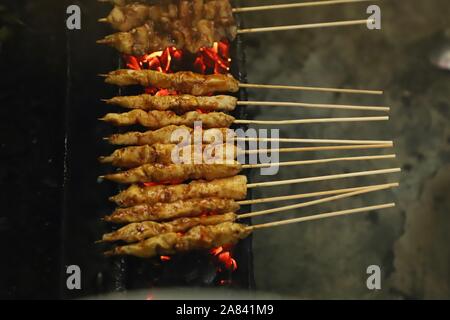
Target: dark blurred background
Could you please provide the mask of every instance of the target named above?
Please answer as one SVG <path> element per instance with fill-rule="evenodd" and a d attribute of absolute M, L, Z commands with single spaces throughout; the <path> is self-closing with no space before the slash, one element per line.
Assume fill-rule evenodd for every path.
<path fill-rule="evenodd" d="M 435 66 L 430 60 L 450 45 L 450 3 L 446 0 L 386 0 L 373 2 L 382 7 L 382 31 L 368 31 L 364 26 L 246 35 L 248 82 L 311 85 L 386 90 L 383 97 L 267 91 L 250 91 L 250 100 L 277 100 L 364 104 L 386 104 L 392 108 L 390 123 L 293 126 L 284 128 L 280 135 L 288 137 L 377 139 L 395 139 L 398 159 L 389 163 L 349 164 L 281 169 L 279 179 L 359 170 L 399 165 L 404 169 L 399 178 L 403 186 L 397 190 L 308 209 L 308 214 L 395 200 L 398 208 L 388 211 L 263 231 L 254 237 L 255 272 L 257 289 L 297 298 L 417 299 L 450 298 L 449 215 L 450 159 L 449 103 L 450 73 Z M 94 69 L 107 67 L 88 51 L 79 57 L 67 57 L 67 39 L 80 32 L 95 41 L 98 33 L 106 31 L 97 29 L 94 18 L 108 11 L 108 5 L 86 1 L 32 1 L 2 0 L 0 4 L 0 68 L 1 72 L 0 109 L 0 176 L 2 208 L 0 212 L 0 239 L 4 245 L 0 273 L 0 298 L 60 298 L 63 243 L 62 224 L 65 135 L 65 107 L 68 65 Z M 244 14 L 246 27 L 357 19 L 365 17 L 366 3 L 359 4 Z M 255 116 L 260 119 L 277 119 L 344 115 L 340 112 L 263 108 Z M 84 8 L 97 8 L 91 11 L 83 11 L 87 21 L 82 31 L 67 31 L 65 25 L 67 4 L 80 4 Z M 366 286 L 366 267 L 374 263 L 382 268 L 382 291 L 369 291 Z M 346 187 L 345 182 L 329 183 L 275 189 L 277 194 L 306 192 L 315 189 Z M 334 153 L 284 155 L 282 160 L 320 157 Z M 271 196 L 275 190 L 268 188 L 255 193 L 254 198 Z M 380 177 L 375 179 L 359 179 L 357 184 L 381 182 L 388 178 Z M 86 89 L 96 99 L 107 93 L 90 92 Z M 259 5 L 261 1 L 245 1 L 245 5 Z M 255 175 L 254 180 L 264 180 Z"/>

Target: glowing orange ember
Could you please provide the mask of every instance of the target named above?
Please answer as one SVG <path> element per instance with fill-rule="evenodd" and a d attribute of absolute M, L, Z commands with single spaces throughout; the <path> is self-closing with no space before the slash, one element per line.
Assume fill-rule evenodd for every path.
<path fill-rule="evenodd" d="M 179 50 L 174 47 L 170 47 L 162 51 L 155 52 L 138 57 L 129 55 L 125 55 L 124 57 L 128 68 L 136 70 L 147 69 L 168 73 L 173 72 L 172 63 L 180 63 L 183 57 L 183 52 Z"/>
<path fill-rule="evenodd" d="M 230 44 L 228 40 L 224 40 L 219 42 L 215 42 L 211 48 L 202 47 L 195 56 L 173 47 L 169 47 L 162 51 L 155 52 L 138 57 L 130 55 L 124 55 L 125 64 L 128 68 L 136 70 L 148 69 L 166 73 L 172 73 L 181 70 L 189 70 L 204 74 L 218 74 L 229 73 L 231 61 L 229 54 Z M 159 90 L 156 88 L 146 88 L 145 93 L 153 95 L 176 95 L 178 92 L 166 90 Z"/>
<path fill-rule="evenodd" d="M 194 62 L 194 70 L 200 73 L 207 74 L 212 73 L 216 74 L 221 73 L 229 73 L 231 60 L 229 57 L 229 41 L 222 41 L 220 42 L 215 42 L 211 48 L 200 48 L 199 52 Z"/>
<path fill-rule="evenodd" d="M 221 246 L 222 247 L 218 247 L 211 250 L 210 251 L 211 254 L 216 257 L 217 261 L 224 267 L 228 270 L 233 271 L 237 270 L 237 263 L 235 259 L 232 256 L 229 248 L 225 248 Z"/>
<path fill-rule="evenodd" d="M 171 259 L 171 257 L 169 256 L 160 256 L 160 260 L 164 262 L 166 261 L 170 261 Z"/>

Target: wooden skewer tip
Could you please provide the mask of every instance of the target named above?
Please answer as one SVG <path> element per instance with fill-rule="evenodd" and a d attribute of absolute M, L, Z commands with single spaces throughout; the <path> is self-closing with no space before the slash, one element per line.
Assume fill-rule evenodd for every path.
<path fill-rule="evenodd" d="M 245 214 L 238 215 L 239 220 L 240 219 L 253 217 L 275 213 L 291 210 L 298 209 L 322 203 L 336 201 L 342 199 L 351 197 L 363 194 L 387 189 L 392 187 L 385 185 L 381 185 L 383 186 L 370 187 L 346 193 L 335 195 L 328 197 L 310 201 L 287 206 L 279 207 L 271 209 L 258 211 Z"/>
<path fill-rule="evenodd" d="M 384 204 L 366 207 L 337 211 L 298 218 L 297 218 L 273 222 L 251 226 L 250 225 L 248 229 L 253 230 L 272 227 L 290 224 L 295 223 L 299 223 L 308 221 L 317 220 L 334 217 L 352 214 L 384 209 L 389 208 L 395 207 L 395 203 L 388 203 Z"/>
<path fill-rule="evenodd" d="M 259 204 L 263 203 L 276 202 L 290 200 L 294 200 L 298 199 L 315 197 L 333 194 L 338 194 L 350 192 L 360 190 L 367 188 L 371 188 L 385 186 L 392 188 L 398 187 L 400 183 L 396 182 L 397 183 L 392 183 L 377 185 L 373 185 L 357 187 L 349 188 L 328 190 L 301 194 L 284 196 L 280 196 L 265 198 L 238 201 L 238 205 L 242 205 Z"/>
<path fill-rule="evenodd" d="M 327 1 L 321 1 L 305 2 L 286 4 L 271 5 L 253 6 L 249 7 L 233 8 L 232 11 L 234 13 L 251 12 L 256 11 L 271 10 L 286 9 L 304 7 L 309 7 L 329 5 L 342 4 L 348 4 L 362 2 L 371 1 L 369 0 L 331 0 Z"/>

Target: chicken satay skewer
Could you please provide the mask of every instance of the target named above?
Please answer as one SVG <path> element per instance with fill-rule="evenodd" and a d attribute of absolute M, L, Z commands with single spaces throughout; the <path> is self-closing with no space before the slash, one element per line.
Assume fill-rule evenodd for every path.
<path fill-rule="evenodd" d="M 189 159 L 195 160 L 199 159 L 203 162 L 211 161 L 216 162 L 222 161 L 228 159 L 236 159 L 238 156 L 248 154 L 248 155 L 255 154 L 306 152 L 317 151 L 344 150 L 373 149 L 391 148 L 393 146 L 389 144 L 357 145 L 325 146 L 319 147 L 281 148 L 243 150 L 233 144 L 209 145 L 201 145 L 201 151 L 197 151 L 194 145 L 183 146 L 179 146 L 175 144 L 157 144 L 152 145 L 134 146 L 121 148 L 114 151 L 111 155 L 99 157 L 100 163 L 110 164 L 117 167 L 128 168 L 137 167 L 146 164 L 173 164 L 173 153 L 177 153 L 181 159 L 187 151 Z"/>
<path fill-rule="evenodd" d="M 285 9 L 300 8 L 309 7 L 322 6 L 342 4 L 350 4 L 362 2 L 372 1 L 374 0 L 326 0 L 322 1 L 316 1 L 308 2 L 292 3 L 284 4 L 266 5 L 246 7 L 232 8 L 232 13 L 253 12 L 257 11 L 276 10 Z M 97 0 L 100 2 L 109 2 L 115 5 L 120 6 L 124 6 L 136 2 L 135 0 L 129 0 L 131 1 L 123 0 Z M 109 18 L 102 18 L 97 21 L 102 22 L 109 22 Z"/>
<path fill-rule="evenodd" d="M 193 127 L 198 123 L 201 123 L 204 129 L 229 127 L 233 124 L 277 125 L 307 124 L 326 123 L 359 122 L 385 121 L 389 120 L 389 116 L 359 117 L 341 117 L 306 119 L 280 120 L 248 120 L 236 119 L 232 116 L 221 112 L 211 112 L 206 114 L 198 111 L 191 111 L 182 115 L 178 115 L 171 111 L 147 111 L 137 109 L 124 113 L 109 113 L 99 119 L 117 126 L 121 126 L 140 125 L 153 130 L 159 129 L 171 125 L 183 125 Z"/>
<path fill-rule="evenodd" d="M 386 144 L 393 145 L 393 141 L 385 140 L 360 140 L 338 139 L 316 139 L 294 138 L 269 138 L 243 137 L 237 136 L 236 132 L 228 128 L 216 128 L 212 129 L 201 130 L 202 144 L 208 144 L 226 142 L 268 142 L 291 143 L 320 144 L 341 144 L 350 145 L 373 144 Z M 114 134 L 103 139 L 114 145 L 152 145 L 157 143 L 164 144 L 170 144 L 183 142 L 182 138 L 174 133 L 186 132 L 190 144 L 195 143 L 195 129 L 185 126 L 178 126 L 172 125 L 154 131 L 138 132 L 130 132 L 118 134 Z"/>
<path fill-rule="evenodd" d="M 113 28 L 121 32 L 107 36 L 96 43 L 112 46 L 122 53 L 140 56 L 152 52 L 163 50 L 167 47 L 174 47 L 194 53 L 205 47 L 211 47 L 214 43 L 226 39 L 232 42 L 238 34 L 256 32 L 333 27 L 367 24 L 370 20 L 356 20 L 331 22 L 262 28 L 246 29 L 238 29 L 233 14 L 231 5 L 228 0 L 206 1 L 208 2 L 198 1 L 193 2 L 185 0 L 176 2 L 169 5 L 159 5 L 153 6 L 138 4 L 132 4 L 122 7 L 115 7 L 106 19 L 99 20 L 109 22 Z"/>
<path fill-rule="evenodd" d="M 330 22 L 266 27 L 241 29 L 237 29 L 234 25 L 214 28 L 212 24 L 210 30 L 199 30 L 195 28 L 184 28 L 185 34 L 178 33 L 180 40 L 174 42 L 169 35 L 174 32 L 155 30 L 155 26 L 151 23 L 144 23 L 142 26 L 134 28 L 129 31 L 124 31 L 108 35 L 102 39 L 96 41 L 97 43 L 107 45 L 114 48 L 122 54 L 137 56 L 142 56 L 151 52 L 156 52 L 161 51 L 168 47 L 173 47 L 193 53 L 197 53 L 202 48 L 211 47 L 219 41 L 225 39 L 232 40 L 240 34 L 268 32 L 292 30 L 311 29 L 337 27 L 359 25 L 367 25 L 374 23 L 375 19 L 362 19 L 358 20 L 351 20 Z M 180 39 L 184 37 L 192 38 L 186 41 Z M 196 40 L 192 40 L 193 33 Z M 203 20 L 207 23 L 211 21 Z"/>
<path fill-rule="evenodd" d="M 109 199 L 121 207 L 129 207 L 141 204 L 169 203 L 179 201 L 198 198 L 208 198 L 213 197 L 237 200 L 244 200 L 247 196 L 248 189 L 252 188 L 296 184 L 312 182 L 334 180 L 355 177 L 370 176 L 400 172 L 401 168 L 389 168 L 376 170 L 353 172 L 348 173 L 309 177 L 301 178 L 248 184 L 246 176 L 240 175 L 228 178 L 218 179 L 210 181 L 193 181 L 188 184 L 161 185 L 143 186 L 135 184 Z"/>
<path fill-rule="evenodd" d="M 249 218 L 276 213 L 302 208 L 328 202 L 336 201 L 342 199 L 372 192 L 379 191 L 398 186 L 398 182 L 392 184 L 373 187 L 368 187 L 363 189 L 311 201 L 285 206 L 243 214 L 227 213 L 228 214 L 200 217 L 194 217 L 180 218 L 172 221 L 160 223 L 152 221 L 148 221 L 137 223 L 133 223 L 123 227 L 116 231 L 111 233 L 105 234 L 100 242 L 124 241 L 130 243 L 139 241 L 169 232 L 185 232 L 191 228 L 198 225 L 210 225 L 219 224 L 225 222 L 235 222 L 241 219 Z"/>
<path fill-rule="evenodd" d="M 156 87 L 162 89 L 174 90 L 180 93 L 198 96 L 203 96 L 218 92 L 236 92 L 241 88 L 273 89 L 310 91 L 361 94 L 381 95 L 384 91 L 374 90 L 346 89 L 340 88 L 315 87 L 284 85 L 252 84 L 246 83 L 241 83 L 231 75 L 216 74 L 208 75 L 199 74 L 188 71 L 180 71 L 175 73 L 167 74 L 152 70 L 142 70 L 120 69 L 106 74 L 100 74 L 99 76 L 105 77 L 105 83 L 121 86 L 125 86 L 138 85 L 146 87 Z"/>
<path fill-rule="evenodd" d="M 289 107 L 298 107 L 320 109 L 355 110 L 366 111 L 390 112 L 390 108 L 382 106 L 343 105 L 335 104 L 326 104 L 295 102 L 269 101 L 238 101 L 238 99 L 232 96 L 223 95 L 209 96 L 196 96 L 184 94 L 183 95 L 161 96 L 155 96 L 147 94 L 143 94 L 135 96 L 119 96 L 108 99 L 101 100 L 111 105 L 117 105 L 129 109 L 155 110 L 162 111 L 173 111 L 181 113 L 198 110 L 207 111 L 233 111 L 238 106 Z"/>
<path fill-rule="evenodd" d="M 283 196 L 237 201 L 232 199 L 214 198 L 205 198 L 182 200 L 170 203 L 145 204 L 141 204 L 126 208 L 118 208 L 111 214 L 103 218 L 105 221 L 118 224 L 136 223 L 146 221 L 164 221 L 182 218 L 198 217 L 211 212 L 217 215 L 233 212 L 237 212 L 240 208 L 240 206 L 247 205 L 285 201 L 341 194 L 373 188 L 393 188 L 398 186 L 396 182 L 387 184 L 371 185 L 351 188 L 337 189 Z"/>
<path fill-rule="evenodd" d="M 387 155 L 330 158 L 273 163 L 251 164 L 243 165 L 236 161 L 223 161 L 220 163 L 214 163 L 210 164 L 206 163 L 170 164 L 166 165 L 158 164 L 145 164 L 141 166 L 124 171 L 101 176 L 98 178 L 126 184 L 153 182 L 176 181 L 182 181 L 198 179 L 202 179 L 211 180 L 230 177 L 236 175 L 243 170 L 255 168 L 294 166 L 350 161 L 384 160 L 395 158 L 395 154 Z"/>
<path fill-rule="evenodd" d="M 131 255 L 144 258 L 149 258 L 161 255 L 169 255 L 196 250 L 210 249 L 225 245 L 233 245 L 246 238 L 254 231 L 267 228 L 297 223 L 347 215 L 395 207 L 395 203 L 384 204 L 357 208 L 331 212 L 319 214 L 298 218 L 283 220 L 251 226 L 230 222 L 226 222 L 218 225 L 202 226 L 195 226 L 184 234 L 180 234 L 173 232 L 165 233 L 155 237 L 150 238 L 134 244 L 116 247 L 112 250 L 105 252 L 106 256 L 121 255 Z"/>

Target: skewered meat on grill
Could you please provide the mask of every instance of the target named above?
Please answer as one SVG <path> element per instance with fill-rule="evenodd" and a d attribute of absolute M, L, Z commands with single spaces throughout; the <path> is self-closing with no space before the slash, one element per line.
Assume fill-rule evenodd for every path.
<path fill-rule="evenodd" d="M 197 147 L 193 145 L 184 146 L 180 146 L 173 144 L 159 144 L 127 147 L 114 151 L 110 156 L 98 158 L 101 163 L 110 163 L 114 166 L 127 168 L 131 168 L 150 163 L 168 164 L 179 163 L 187 161 L 205 163 L 219 163 L 228 160 L 236 159 L 237 155 L 239 151 L 237 147 L 231 144 L 207 145 L 202 145 L 201 150 L 197 150 Z"/>
<path fill-rule="evenodd" d="M 169 144 L 183 142 L 185 138 L 189 138 L 191 143 L 194 143 L 195 139 L 193 137 L 194 129 L 184 126 L 170 125 L 154 131 L 138 132 L 129 132 L 121 134 L 115 134 L 106 139 L 112 144 L 117 145 L 152 145 L 156 143 Z M 203 137 L 201 137 L 204 144 L 221 143 L 228 141 L 232 141 L 235 136 L 234 131 L 228 128 L 212 128 L 214 129 L 202 130 Z M 182 133 L 187 133 L 188 137 L 181 134 Z"/>
<path fill-rule="evenodd" d="M 118 6 L 122 6 L 133 3 L 137 2 L 141 3 L 145 3 L 152 2 L 151 0 L 97 0 L 100 2 L 109 2 L 114 5 Z"/>
<path fill-rule="evenodd" d="M 172 232 L 159 235 L 142 241 L 135 244 L 126 245 L 117 247 L 112 250 L 105 253 L 107 256 L 120 255 L 130 255 L 145 258 L 149 258 L 161 255 L 169 255 L 197 250 L 211 249 L 217 247 L 227 245 L 233 245 L 251 235 L 252 229 L 245 225 L 231 222 L 225 222 L 217 225 L 197 226 L 192 228 L 184 234 Z"/>
<path fill-rule="evenodd" d="M 121 31 L 128 31 L 136 27 L 144 25 L 146 21 L 151 17 L 152 9 L 154 9 L 154 6 L 150 6 L 142 3 L 133 3 L 127 4 L 122 0 L 120 4 L 116 5 L 106 18 L 105 20 L 115 29 Z M 170 15 L 170 11 L 165 14 Z M 167 7 L 169 10 L 171 9 Z"/>
<path fill-rule="evenodd" d="M 222 215 L 215 215 L 199 217 L 186 217 L 167 222 L 161 223 L 152 221 L 148 221 L 137 223 L 132 223 L 121 228 L 114 232 L 103 235 L 102 242 L 124 241 L 128 243 L 131 243 L 140 241 L 166 233 L 175 232 L 185 232 L 194 227 L 200 225 L 204 226 L 213 225 L 217 225 L 226 222 L 232 222 L 236 220 L 236 214 L 232 213 L 227 213 Z"/>
<path fill-rule="evenodd" d="M 141 204 L 126 208 L 118 208 L 110 215 L 104 218 L 105 221 L 115 223 L 130 223 L 146 221 L 161 221 L 185 217 L 194 217 L 199 216 L 205 213 L 213 212 L 215 214 L 220 214 L 238 211 L 240 207 L 238 203 L 232 199 L 216 198 L 197 198 L 177 201 L 169 203 Z"/>
<path fill-rule="evenodd" d="M 180 93 L 191 94 L 197 96 L 203 96 L 219 92 L 237 92 L 239 89 L 239 82 L 229 74 L 220 74 L 204 75 L 195 73 L 188 71 L 182 71 L 169 74 L 151 70 L 140 70 L 121 69 L 110 72 L 106 76 L 105 83 L 121 86 L 140 85 L 146 87 L 156 87 L 162 89 L 167 89 L 174 90 Z"/>
<path fill-rule="evenodd" d="M 203 163 L 199 164 L 192 163 L 190 164 L 171 164 L 167 165 L 159 164 L 145 164 L 139 167 L 116 173 L 104 175 L 104 178 L 115 182 L 129 184 L 133 183 L 146 182 L 184 181 L 194 179 L 202 179 L 211 180 L 234 176 L 241 172 L 242 166 L 239 162 L 232 161 L 222 163 L 208 164 Z"/>
<path fill-rule="evenodd" d="M 161 202 L 169 203 L 182 200 L 213 197 L 240 200 L 245 199 L 247 194 L 247 176 L 239 175 L 234 177 L 205 181 L 201 180 L 193 181 L 188 184 L 166 185 L 146 186 L 142 186 L 135 184 L 131 186 L 117 195 L 110 198 L 110 200 L 115 202 L 118 206 L 125 207 L 134 206 L 140 204 L 153 204 Z"/>
<path fill-rule="evenodd" d="M 140 3 L 121 4 L 115 7 L 105 19 L 115 29 L 119 31 L 128 31 L 136 27 L 142 26 L 147 21 L 151 21 L 159 25 L 164 29 L 170 28 L 173 23 L 177 24 L 182 23 L 183 26 L 193 25 L 194 29 L 196 23 L 201 20 L 209 20 L 214 21 L 215 26 L 225 27 L 234 25 L 234 19 L 232 13 L 231 6 L 228 0 L 171 0 L 163 4 L 151 5 Z"/>
<path fill-rule="evenodd" d="M 231 116 L 221 112 L 202 113 L 195 111 L 191 111 L 182 115 L 178 115 L 171 111 L 146 111 L 137 109 L 124 113 L 109 113 L 104 117 L 101 120 L 111 123 L 118 126 L 136 125 L 137 124 L 153 129 L 157 129 L 165 127 L 169 125 L 184 125 L 192 127 L 194 126 L 195 122 L 201 122 L 203 128 L 215 128 L 230 127 L 235 120 L 235 118 Z"/>
<path fill-rule="evenodd" d="M 184 49 L 195 54 L 201 47 L 211 47 L 213 43 L 225 39 L 233 40 L 236 36 L 237 29 L 229 0 L 176 0 L 172 3 L 165 5 L 148 6 L 140 4 L 133 4 L 115 8 L 106 19 L 116 29 L 123 31 L 106 37 L 98 42 L 112 46 L 122 53 L 139 56 L 149 53 L 162 50 L 173 45 L 178 49 Z"/>
<path fill-rule="evenodd" d="M 106 103 L 132 109 L 155 110 L 164 111 L 171 110 L 178 113 L 183 113 L 200 109 L 206 111 L 232 111 L 236 108 L 237 100 L 235 97 L 223 95 L 211 96 L 199 96 L 185 95 L 154 96 L 147 94 L 141 94 L 143 95 L 131 96 L 119 96 L 106 100 Z"/>

